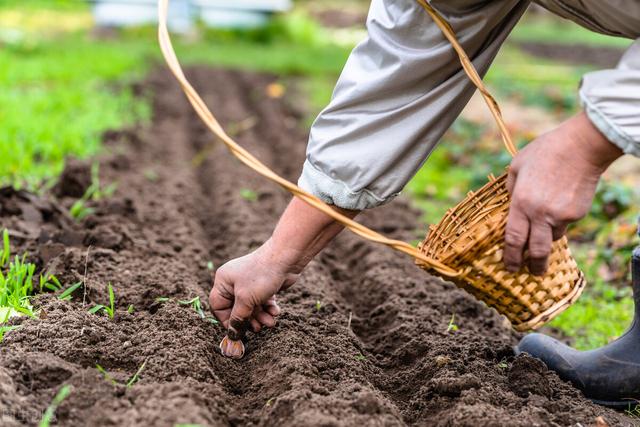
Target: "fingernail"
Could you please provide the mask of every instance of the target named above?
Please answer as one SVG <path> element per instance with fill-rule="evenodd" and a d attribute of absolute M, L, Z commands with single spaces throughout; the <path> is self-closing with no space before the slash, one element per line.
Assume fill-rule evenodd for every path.
<path fill-rule="evenodd" d="M 230 339 L 234 341 L 240 341 L 244 336 L 247 330 L 251 329 L 252 327 L 249 321 L 241 321 L 233 319 L 229 322 L 229 327 L 227 332 Z"/>
<path fill-rule="evenodd" d="M 223 356 L 228 357 L 234 359 L 240 359 L 244 356 L 245 348 L 243 342 L 239 340 L 233 340 L 226 336 L 225 336 L 220 343 L 219 347 L 221 352 Z"/>

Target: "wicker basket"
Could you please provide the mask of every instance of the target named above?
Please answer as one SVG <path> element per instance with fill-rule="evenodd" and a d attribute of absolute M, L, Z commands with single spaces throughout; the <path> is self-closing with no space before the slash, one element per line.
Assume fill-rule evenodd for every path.
<path fill-rule="evenodd" d="M 553 243 L 547 273 L 541 277 L 532 275 L 524 269 L 517 273 L 508 272 L 502 260 L 505 227 L 509 206 L 509 194 L 506 187 L 506 174 L 497 178 L 489 175 L 489 182 L 477 192 L 470 192 L 464 200 L 448 212 L 437 225 L 431 226 L 425 240 L 418 246 L 421 252 L 460 272 L 459 276 L 450 279 L 458 286 L 507 317 L 515 329 L 522 331 L 539 327 L 571 305 L 580 296 L 585 284 L 585 280 L 570 252 L 566 236 Z M 426 270 L 442 276 L 429 265 L 416 260 L 417 264 Z"/>

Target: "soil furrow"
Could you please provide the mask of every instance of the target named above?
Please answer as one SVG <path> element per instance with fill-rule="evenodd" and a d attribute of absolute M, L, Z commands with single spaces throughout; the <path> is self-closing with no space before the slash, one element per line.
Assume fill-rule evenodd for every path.
<path fill-rule="evenodd" d="M 0 348 L 0 410 L 3 425 L 34 425 L 61 384 L 71 384 L 74 390 L 56 412 L 61 425 L 173 426 L 178 423 L 208 425 L 577 425 L 592 425 L 600 414 L 612 425 L 632 425 L 627 417 L 593 405 L 531 357 L 514 358 L 511 347 L 517 338 L 499 316 L 453 286 L 418 270 L 410 259 L 344 233 L 307 268 L 296 286 L 279 296 L 284 311 L 276 328 L 248 336 L 246 358 L 236 362 L 219 356 L 216 345 L 225 332 L 184 302 L 198 296 L 206 312 L 211 278 L 208 261 L 217 266 L 258 246 L 267 238 L 290 196 L 236 162 L 201 124 L 169 75 L 163 71 L 154 73 L 142 87 L 154 98 L 154 122 L 147 128 L 105 134 L 105 141 L 115 154 L 102 161 L 102 180 L 119 182 L 115 196 L 92 202 L 95 212 L 76 225 L 64 211 L 74 199 L 67 194 L 77 176 L 69 172 L 58 186 L 56 201 L 5 189 L 0 191 L 0 224 L 9 228 L 16 248 L 30 251 L 30 258 L 68 284 L 82 280 L 86 286 L 69 301 L 59 301 L 50 293 L 37 297 L 41 318 L 13 320 L 20 328 L 7 334 Z M 304 157 L 306 135 L 300 126 L 301 115 L 293 106 L 295 93 L 288 100 L 266 97 L 267 86 L 276 80 L 273 76 L 198 67 L 188 70 L 189 77 L 230 133 L 263 161 L 290 179 L 296 179 Z M 361 218 L 366 224 L 398 238 L 413 240 L 418 216 L 402 198 Z M 89 306 L 107 301 L 107 283 L 113 283 L 117 298 L 115 319 L 87 313 Z M 146 361 L 138 384 L 127 389 L 123 384 Z M 101 364 L 119 384 L 114 386 L 95 367 Z M 77 174 L 88 174 L 88 165 L 78 164 Z M 457 330 L 448 328 L 453 314 Z"/>

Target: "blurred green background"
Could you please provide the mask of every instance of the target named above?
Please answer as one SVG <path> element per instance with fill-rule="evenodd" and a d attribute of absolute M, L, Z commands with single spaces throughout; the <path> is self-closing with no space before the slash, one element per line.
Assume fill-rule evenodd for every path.
<path fill-rule="evenodd" d="M 153 67 L 162 66 L 153 25 L 116 30 L 95 28 L 90 5 L 78 0 L 2 0 L 0 8 L 0 110 L 0 183 L 39 192 L 48 189 L 62 169 L 65 156 L 88 158 L 102 153 L 101 136 L 104 131 L 138 124 L 149 125 L 151 112 L 149 94 L 134 94 L 131 84 L 142 79 Z M 196 63 L 277 73 L 283 90 L 303 98 L 295 101 L 306 106 L 307 118 L 300 126 L 307 126 L 329 99 L 334 84 L 351 49 L 363 36 L 367 1 L 295 1 L 290 12 L 274 16 L 266 27 L 250 29 L 214 30 L 198 25 L 176 39 L 176 51 L 185 64 Z M 509 125 L 521 146 L 579 110 L 577 89 L 581 76 L 588 71 L 612 66 L 630 41 L 597 35 L 534 7 L 513 32 L 485 79 L 498 97 Z M 635 232 L 638 203 L 638 166 L 633 159 L 623 159 L 609 171 L 599 187 L 591 215 L 570 229 L 571 246 L 582 269 L 586 272 L 589 284 L 582 298 L 548 327 L 583 349 L 599 346 L 621 334 L 632 318 L 629 267 L 630 250 L 636 242 Z M 416 226 L 416 240 L 421 239 L 428 223 L 437 221 L 446 209 L 458 202 L 468 190 L 482 185 L 489 173 L 500 174 L 509 162 L 488 112 L 479 97 L 474 97 L 433 155 L 409 185 L 405 192 L 424 213 L 423 223 Z"/>

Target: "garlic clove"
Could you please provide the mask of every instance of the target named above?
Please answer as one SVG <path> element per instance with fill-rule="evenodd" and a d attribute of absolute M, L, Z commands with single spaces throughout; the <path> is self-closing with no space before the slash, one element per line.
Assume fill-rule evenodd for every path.
<path fill-rule="evenodd" d="M 234 359 L 240 359 L 244 356 L 245 350 L 244 343 L 240 340 L 236 341 L 232 340 L 227 336 L 225 336 L 220 343 L 219 347 L 221 352 L 223 356 L 228 357 Z"/>

